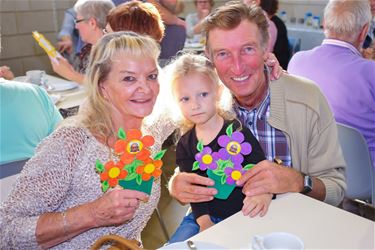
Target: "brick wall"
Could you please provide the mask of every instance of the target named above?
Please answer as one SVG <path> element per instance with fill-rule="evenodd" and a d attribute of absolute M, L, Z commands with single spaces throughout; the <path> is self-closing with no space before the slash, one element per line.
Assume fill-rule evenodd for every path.
<path fill-rule="evenodd" d="M 37 30 L 43 34 L 55 45 L 56 39 L 64 15 L 64 11 L 74 5 L 75 0 L 0 0 L 0 26 L 1 42 L 0 65 L 9 65 L 17 77 L 19 75 L 24 75 L 27 70 L 38 69 L 42 69 L 50 73 L 52 72 L 49 60 L 45 53 L 34 40 L 31 34 L 32 31 Z"/>

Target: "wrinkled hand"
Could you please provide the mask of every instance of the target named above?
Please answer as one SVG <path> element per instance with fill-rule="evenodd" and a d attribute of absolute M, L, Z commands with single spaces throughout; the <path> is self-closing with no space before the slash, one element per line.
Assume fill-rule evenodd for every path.
<path fill-rule="evenodd" d="M 246 216 L 254 217 L 258 215 L 259 213 L 260 217 L 262 217 L 267 213 L 269 205 L 272 199 L 273 194 L 262 194 L 257 196 L 249 197 L 245 197 L 244 201 L 243 202 L 244 204 L 242 210 L 243 214 Z"/>
<path fill-rule="evenodd" d="M 214 181 L 208 178 L 200 176 L 194 173 L 178 173 L 170 180 L 169 191 L 171 195 L 178 200 L 183 203 L 188 203 L 203 202 L 212 200 L 217 192 L 217 190 L 213 188 L 208 188 L 204 186 L 214 186 Z"/>
<path fill-rule="evenodd" d="M 271 69 L 270 76 L 271 79 L 269 80 L 276 80 L 280 78 L 282 73 L 284 72 L 286 73 L 280 65 L 276 57 L 273 53 L 268 53 L 266 58 L 265 63 Z"/>
<path fill-rule="evenodd" d="M 301 187 L 303 181 L 300 173 L 292 168 L 279 165 L 267 160 L 265 160 L 260 162 L 246 172 L 236 183 L 237 185 L 242 186 L 243 184 L 243 193 L 247 196 L 254 196 L 269 193 L 273 194 L 291 192 L 300 192 L 299 188 Z"/>
<path fill-rule="evenodd" d="M 3 77 L 4 79 L 11 80 L 14 78 L 14 74 L 13 73 L 8 66 L 1 66 L 0 69 L 0 77 Z"/>
<path fill-rule="evenodd" d="M 118 225 L 123 223 L 133 218 L 135 211 L 139 207 L 140 201 L 148 201 L 148 195 L 142 192 L 131 190 L 117 189 L 108 192 L 96 200 L 91 203 L 90 212 L 94 219 L 95 223 L 97 227 Z"/>
<path fill-rule="evenodd" d="M 73 52 L 73 43 L 71 38 L 69 37 L 64 37 L 63 39 L 58 42 L 57 43 L 57 48 L 60 53 L 62 53 L 66 51 L 69 55 L 70 54 Z"/>
<path fill-rule="evenodd" d="M 51 64 L 54 71 L 54 72 L 63 77 L 70 80 L 72 79 L 72 75 L 75 73 L 76 73 L 73 67 L 65 58 L 60 56 L 60 57 L 55 58 L 57 59 L 50 58 Z"/>

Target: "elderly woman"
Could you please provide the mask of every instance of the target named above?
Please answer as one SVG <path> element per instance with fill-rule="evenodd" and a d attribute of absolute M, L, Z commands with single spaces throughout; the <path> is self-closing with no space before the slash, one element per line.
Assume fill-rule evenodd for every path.
<path fill-rule="evenodd" d="M 78 56 L 76 65 L 72 66 L 65 58 L 59 56 L 58 61 L 50 60 L 54 71 L 61 76 L 67 79 L 78 83 L 83 84 L 84 80 L 84 74 L 85 74 L 92 45 L 93 45 L 104 35 L 103 30 L 106 25 L 106 18 L 108 13 L 114 6 L 111 0 L 78 0 L 74 6 L 74 10 L 77 14 L 75 20 L 75 26 L 78 30 L 82 41 L 86 43 Z"/>
<path fill-rule="evenodd" d="M 84 110 L 77 116 L 71 118 L 38 146 L 35 156 L 27 162 L 11 193 L 0 208 L 0 249 L 15 248 L 26 249 L 43 248 L 66 249 L 86 249 L 99 237 L 108 234 L 114 234 L 140 241 L 140 235 L 157 204 L 160 194 L 160 179 L 155 179 L 150 196 L 142 192 L 123 189 L 113 189 L 102 193 L 100 177 L 95 171 L 95 163 L 98 158 L 102 163 L 119 157 L 113 151 L 118 129 L 123 128 L 126 132 L 130 129 L 140 129 L 145 134 L 154 135 L 155 143 L 151 149 L 153 155 L 161 149 L 161 144 L 173 129 L 165 120 L 151 120 L 148 124 L 143 118 L 151 114 L 159 91 L 157 58 L 160 52 L 158 44 L 151 38 L 141 36 L 134 33 L 117 32 L 106 35 L 99 40 L 93 49 L 88 67 L 86 82 L 89 92 L 88 101 Z"/>
<path fill-rule="evenodd" d="M 201 42 L 202 38 L 203 38 L 202 33 L 203 32 L 202 27 L 203 21 L 206 16 L 210 13 L 214 5 L 214 0 L 194 0 L 194 4 L 196 8 L 196 12 L 192 13 L 189 13 L 186 17 L 186 32 L 190 42 L 198 43 Z"/>
<path fill-rule="evenodd" d="M 127 2 L 120 5 L 110 11 L 107 17 L 107 24 L 106 29 L 108 32 L 121 31 L 132 31 L 144 35 L 148 35 L 155 39 L 158 43 L 161 41 L 164 35 L 165 27 L 163 23 L 159 12 L 154 5 L 150 3 L 146 3 L 138 1 L 133 1 L 131 2 Z"/>

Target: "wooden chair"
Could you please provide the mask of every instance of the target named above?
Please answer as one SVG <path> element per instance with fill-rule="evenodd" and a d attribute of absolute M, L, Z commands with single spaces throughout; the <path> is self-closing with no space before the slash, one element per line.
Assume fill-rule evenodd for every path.
<path fill-rule="evenodd" d="M 97 250 L 101 248 L 102 246 L 106 246 L 110 245 L 110 247 L 105 249 L 112 250 L 141 250 L 140 244 L 138 241 L 134 240 L 130 240 L 117 235 L 105 235 L 101 237 L 92 245 L 91 250 Z"/>

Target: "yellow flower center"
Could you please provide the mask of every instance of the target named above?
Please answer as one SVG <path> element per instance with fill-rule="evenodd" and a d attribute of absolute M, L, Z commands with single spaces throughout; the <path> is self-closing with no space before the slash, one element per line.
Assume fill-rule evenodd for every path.
<path fill-rule="evenodd" d="M 202 162 L 205 164 L 211 164 L 212 160 L 212 156 L 208 154 L 204 155 L 202 158 Z"/>
<path fill-rule="evenodd" d="M 114 178 L 118 177 L 121 171 L 120 170 L 118 167 L 114 167 L 110 169 L 108 173 L 108 176 L 113 179 Z"/>
<path fill-rule="evenodd" d="M 241 149 L 241 145 L 237 142 L 235 141 L 231 141 L 226 147 L 227 152 L 232 155 L 236 155 L 240 153 Z"/>
<path fill-rule="evenodd" d="M 139 140 L 135 140 L 137 139 L 133 140 L 128 143 L 126 148 L 128 153 L 132 154 L 136 154 L 140 152 L 141 151 L 143 147 L 143 143 Z"/>
<path fill-rule="evenodd" d="M 234 170 L 231 174 L 231 176 L 233 180 L 237 180 L 240 179 L 240 178 L 242 175 L 240 171 L 236 170 Z"/>
<path fill-rule="evenodd" d="M 154 172 L 155 168 L 156 167 L 152 164 L 151 163 L 147 164 L 144 168 L 144 172 L 148 174 L 150 174 Z"/>

